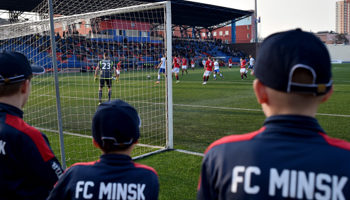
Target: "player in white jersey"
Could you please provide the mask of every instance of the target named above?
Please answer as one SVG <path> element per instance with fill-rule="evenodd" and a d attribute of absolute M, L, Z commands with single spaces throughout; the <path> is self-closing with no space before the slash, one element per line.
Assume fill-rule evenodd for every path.
<path fill-rule="evenodd" d="M 206 66 L 206 61 L 208 61 L 204 58 L 206 57 L 203 57 L 202 64 L 203 64 L 203 68 L 207 67 Z"/>
<path fill-rule="evenodd" d="M 220 73 L 220 68 L 219 70 L 220 66 L 219 68 L 219 63 L 218 59 L 215 59 L 214 62 L 214 72 L 213 77 L 214 75 L 214 80 L 216 80 L 216 75 L 218 74 L 223 80 L 224 78 L 224 77 L 222 73 Z"/>
<path fill-rule="evenodd" d="M 165 77 L 166 76 L 165 72 L 166 66 L 166 59 L 164 54 L 162 58 L 161 57 L 161 61 L 158 65 L 157 68 L 159 68 L 158 73 L 158 78 L 156 82 L 156 84 L 159 84 L 160 82 L 160 78 L 162 73 Z"/>
<path fill-rule="evenodd" d="M 249 55 L 249 59 L 250 57 L 249 62 L 248 70 L 252 71 L 251 72 L 251 75 L 254 75 L 254 71 L 255 59 L 251 56 L 253 55 Z"/>

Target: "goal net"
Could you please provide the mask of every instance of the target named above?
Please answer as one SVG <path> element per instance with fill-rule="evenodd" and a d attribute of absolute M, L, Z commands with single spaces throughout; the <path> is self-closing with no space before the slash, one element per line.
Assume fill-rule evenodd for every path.
<path fill-rule="evenodd" d="M 133 153 L 134 157 L 165 149 L 167 145 L 167 83 L 165 76 L 161 76 L 159 83 L 156 68 L 166 50 L 166 36 L 165 29 L 166 7 L 164 2 L 154 3 L 148 3 L 131 0 L 80 0 L 53 0 L 54 34 L 51 33 L 49 8 L 48 1 L 45 0 L 30 12 L 20 12 L 10 19 L 8 23 L 0 25 L 0 51 L 15 51 L 24 53 L 33 65 L 40 65 L 45 67 L 47 73 L 33 77 L 31 95 L 24 109 L 24 120 L 46 134 L 57 157 L 61 157 L 68 166 L 76 162 L 97 160 L 101 152 L 93 146 L 91 134 L 91 120 L 100 100 L 109 101 L 109 94 L 107 84 L 102 89 L 102 95 L 99 91 L 100 81 L 94 79 L 95 70 L 105 54 L 113 62 L 113 66 L 120 69 L 120 75 L 114 74 L 111 80 L 111 86 L 110 99 L 121 99 L 131 104 L 137 109 L 142 120 L 141 135 L 139 142 Z M 62 132 L 64 137 L 59 137 Z"/>

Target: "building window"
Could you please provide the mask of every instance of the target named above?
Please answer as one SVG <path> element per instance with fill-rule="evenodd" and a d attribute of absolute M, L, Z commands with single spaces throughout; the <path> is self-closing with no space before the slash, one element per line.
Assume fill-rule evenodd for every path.
<path fill-rule="evenodd" d="M 141 31 L 141 37 L 148 37 L 148 32 L 144 31 Z"/>
<path fill-rule="evenodd" d="M 204 33 L 202 33 L 202 37 L 205 37 L 207 35 Z"/>
<path fill-rule="evenodd" d="M 223 31 L 219 31 L 219 35 L 222 36 L 223 35 Z"/>
<path fill-rule="evenodd" d="M 229 35 L 229 31 L 227 29 L 225 32 L 225 35 Z"/>
<path fill-rule="evenodd" d="M 217 36 L 217 33 L 215 32 L 213 32 L 213 36 Z"/>
<path fill-rule="evenodd" d="M 250 28 L 248 24 L 247 26 L 247 30 L 251 29 Z"/>
<path fill-rule="evenodd" d="M 248 32 L 247 37 L 248 40 L 250 38 L 250 34 Z"/>

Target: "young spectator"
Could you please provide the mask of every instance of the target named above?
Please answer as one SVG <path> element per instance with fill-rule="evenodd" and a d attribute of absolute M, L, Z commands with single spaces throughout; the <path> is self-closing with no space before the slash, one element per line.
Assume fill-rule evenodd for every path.
<path fill-rule="evenodd" d="M 319 105 L 328 100 L 332 93 L 332 85 L 330 57 L 326 47 L 318 38 L 311 33 L 298 29 L 274 34 L 265 39 L 260 48 L 255 68 L 255 74 L 254 89 L 257 100 L 261 105 L 267 118 L 261 129 L 248 134 L 227 136 L 212 143 L 206 151 L 201 170 L 201 180 L 199 184 L 198 199 L 249 199 L 253 200 L 270 199 L 346 199 L 350 197 L 350 161 L 346 159 L 350 156 L 350 143 L 337 139 L 329 137 L 321 127 L 315 117 Z"/>
<path fill-rule="evenodd" d="M 33 74 L 37 74 L 44 73 L 44 68 L 40 67 L 31 67 L 29 62 L 23 54 L 16 52 L 4 52 L 0 54 L 0 189 L 0 199 L 33 200 L 42 200 L 46 199 L 54 185 L 63 171 L 60 164 L 51 149 L 47 137 L 42 133 L 33 127 L 23 121 L 23 113 L 22 109 L 27 102 L 31 89 L 31 79 Z"/>
<path fill-rule="evenodd" d="M 133 162 L 130 156 L 134 147 L 138 141 L 140 134 L 139 128 L 141 124 L 141 120 L 137 112 L 132 106 L 121 100 L 113 100 L 113 101 L 101 103 L 97 109 L 92 121 L 92 132 L 94 144 L 104 152 L 98 161 L 87 163 L 78 163 L 69 168 L 62 176 L 48 198 L 49 200 L 84 199 L 139 199 L 154 200 L 158 198 L 159 185 L 157 173 L 153 168 Z"/>

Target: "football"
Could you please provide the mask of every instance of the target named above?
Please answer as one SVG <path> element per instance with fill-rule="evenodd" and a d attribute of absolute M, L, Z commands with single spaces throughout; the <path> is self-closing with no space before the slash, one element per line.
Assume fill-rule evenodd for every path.
<path fill-rule="evenodd" d="M 149 75 L 147 75 L 147 79 L 151 79 L 151 76 Z"/>

